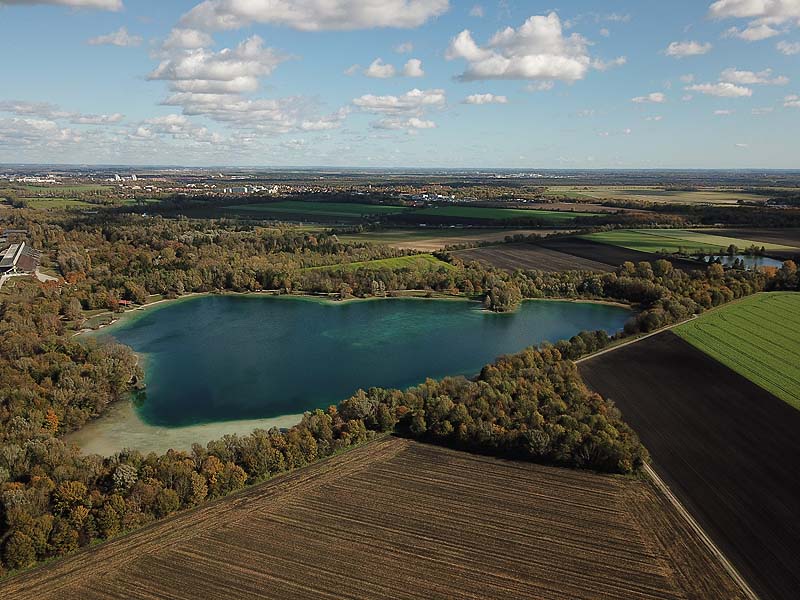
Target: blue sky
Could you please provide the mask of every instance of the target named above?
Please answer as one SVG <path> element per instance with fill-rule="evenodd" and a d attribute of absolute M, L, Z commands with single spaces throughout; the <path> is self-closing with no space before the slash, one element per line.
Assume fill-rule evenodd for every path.
<path fill-rule="evenodd" d="M 548 2 L 513 0 L 169 0 L 0 0 L 0 54 L 4 73 L 0 97 L 0 162 L 303 166 L 583 168 L 800 168 L 800 3 L 796 0 L 630 0 Z"/>

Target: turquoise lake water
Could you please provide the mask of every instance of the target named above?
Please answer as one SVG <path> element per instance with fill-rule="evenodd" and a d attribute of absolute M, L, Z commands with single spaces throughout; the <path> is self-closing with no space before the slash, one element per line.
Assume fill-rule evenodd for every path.
<path fill-rule="evenodd" d="M 529 346 L 570 337 L 583 330 L 619 331 L 632 313 L 625 308 L 600 304 L 528 301 L 513 315 L 500 315 L 482 311 L 478 303 L 442 300 L 396 299 L 343 303 L 332 303 L 287 297 L 205 296 L 156 307 L 99 334 L 101 339 L 113 337 L 144 356 L 147 388 L 145 401 L 137 409 L 145 423 L 172 427 L 246 419 L 272 418 L 335 404 L 364 387 L 406 388 L 425 380 L 450 375 L 474 375 L 500 355 L 517 352 Z"/>

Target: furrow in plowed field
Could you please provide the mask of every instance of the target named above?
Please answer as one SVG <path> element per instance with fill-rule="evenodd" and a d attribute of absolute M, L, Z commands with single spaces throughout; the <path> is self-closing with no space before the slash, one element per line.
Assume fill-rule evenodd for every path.
<path fill-rule="evenodd" d="M 25 574 L 0 584 L 0 597 L 26 599 L 166 599 L 309 598 L 421 600 L 459 598 L 481 600 L 489 598 L 678 600 L 706 598 L 708 589 L 719 597 L 739 598 L 733 584 L 656 488 L 647 482 L 470 455 L 397 438 L 386 438 L 219 501 L 155 524 L 146 529 Z"/>

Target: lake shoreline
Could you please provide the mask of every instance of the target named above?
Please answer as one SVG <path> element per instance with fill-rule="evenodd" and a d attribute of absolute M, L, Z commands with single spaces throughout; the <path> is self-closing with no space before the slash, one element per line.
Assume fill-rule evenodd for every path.
<path fill-rule="evenodd" d="M 414 314 L 421 310 L 424 315 L 432 311 L 437 317 L 435 323 L 439 325 L 443 316 L 461 313 L 473 315 L 467 323 L 472 331 L 475 323 L 496 323 L 494 326 L 510 332 L 516 331 L 516 342 L 506 347 L 495 348 L 492 353 L 480 355 L 480 365 L 476 362 L 471 373 L 477 373 L 484 364 L 489 364 L 499 356 L 508 352 L 517 352 L 530 345 L 541 343 L 534 330 L 519 329 L 501 324 L 516 316 L 524 322 L 532 314 L 552 314 L 549 323 L 562 325 L 548 334 L 542 334 L 541 339 L 555 342 L 583 330 L 592 330 L 597 327 L 617 331 L 628 317 L 631 307 L 617 302 L 593 301 L 587 299 L 526 299 L 518 311 L 506 314 L 489 312 L 481 304 L 463 296 L 450 296 L 445 298 L 407 296 L 391 297 L 389 300 L 398 300 L 398 305 L 375 303 L 386 298 L 352 298 L 344 301 L 331 300 L 329 297 L 264 294 L 264 293 L 190 294 L 176 299 L 166 299 L 127 311 L 119 319 L 101 330 L 90 331 L 101 339 L 107 336 L 125 342 L 125 330 L 139 327 L 138 320 L 148 315 L 169 324 L 166 329 L 152 323 L 143 327 L 155 327 L 160 332 L 170 332 L 170 327 L 175 325 L 175 316 L 157 316 L 147 310 L 160 311 L 161 307 L 173 306 L 204 297 L 210 302 L 212 308 L 206 310 L 206 318 L 213 319 L 215 329 L 214 344 L 229 331 L 239 331 L 241 335 L 242 325 L 237 322 L 236 314 L 244 318 L 254 310 L 258 314 L 267 313 L 281 323 L 289 323 L 286 333 L 297 339 L 299 331 L 321 332 L 319 325 L 337 322 L 339 319 L 351 319 L 346 328 L 338 330 L 347 336 L 337 342 L 344 345 L 334 346 L 334 354 L 341 356 L 340 350 L 350 347 L 358 349 L 368 339 L 368 331 L 375 331 L 379 338 L 374 342 L 376 355 L 379 355 L 388 339 L 395 339 L 394 334 L 389 335 L 384 328 L 366 323 L 362 319 L 354 318 L 352 311 L 341 313 L 334 307 L 355 304 L 374 305 L 369 309 L 365 306 L 357 312 L 398 315 L 400 327 L 408 331 L 409 322 L 404 314 Z M 170 448 L 188 450 L 193 443 L 205 444 L 226 434 L 248 434 L 258 428 L 289 428 L 301 422 L 303 409 L 314 410 L 303 405 L 283 406 L 281 412 L 272 412 L 273 417 L 263 418 L 251 412 L 253 416 L 242 415 L 238 419 L 235 409 L 219 413 L 219 420 L 197 413 L 198 424 L 193 424 L 191 418 L 172 424 L 166 420 L 155 419 L 133 401 L 133 394 L 110 405 L 104 414 L 63 438 L 69 443 L 78 444 L 84 453 L 112 454 L 128 447 L 142 451 L 164 451 Z M 353 379 L 353 389 L 339 390 L 342 394 L 326 399 L 317 406 L 328 406 L 346 398 L 359 387 L 367 388 L 372 386 L 403 389 L 421 382 L 425 377 L 441 378 L 446 376 L 466 375 L 467 371 L 459 372 L 460 365 L 439 365 L 444 347 L 432 356 L 433 362 L 424 364 L 432 367 L 428 374 L 422 373 L 419 380 L 397 381 L 390 375 L 377 380 L 371 375 L 383 368 L 380 360 L 372 365 L 363 353 L 358 360 L 365 360 L 371 365 L 365 379 L 360 377 Z M 289 308 L 292 302 L 309 303 L 308 309 L 301 309 L 304 315 L 309 310 L 317 314 L 318 325 L 306 330 L 293 330 L 290 321 L 284 321 L 281 315 L 286 310 L 298 310 Z M 157 364 L 150 362 L 156 360 L 150 350 L 135 344 L 136 354 L 145 373 L 144 381 L 147 389 L 160 381 L 151 369 L 157 369 Z M 617 314 L 615 325 L 609 329 L 603 322 L 584 319 L 583 323 L 571 323 L 573 314 L 596 314 L 590 307 L 594 305 L 602 314 L 608 314 L 601 307 L 608 307 L 606 310 L 623 310 Z M 443 306 L 433 310 L 428 303 L 420 302 L 417 309 L 410 306 L 421 300 L 458 300 L 458 308 Z M 473 354 L 472 343 L 458 343 L 456 346 L 447 346 L 446 356 L 459 352 L 463 357 Z M 406 341 L 415 345 L 419 335 L 428 335 L 431 332 L 424 324 L 417 324 L 410 334 L 406 331 Z M 238 373 L 235 377 L 237 381 L 253 381 L 256 375 L 245 374 L 251 371 L 235 371 L 241 361 L 235 361 L 233 369 L 228 369 L 225 373 Z M 183 377 L 193 377 L 192 370 L 177 376 L 170 370 L 164 372 L 173 373 L 173 379 L 182 381 L 183 394 L 195 383 Z M 286 387 L 277 396 L 290 399 L 303 385 Z M 249 326 L 246 330 L 248 336 L 258 340 L 251 343 L 259 347 L 268 347 L 270 344 L 257 335 L 251 336 Z M 276 363 L 270 358 L 262 365 L 271 365 L 277 372 L 284 372 L 285 364 L 282 368 L 275 367 Z M 257 300 L 269 298 L 276 304 L 270 308 Z M 178 309 L 180 313 L 195 313 L 200 307 Z M 361 332 L 353 332 L 352 327 L 357 323 L 365 329 Z M 333 364 L 318 357 L 314 365 Z M 216 303 L 227 299 L 228 309 L 223 309 Z M 259 364 L 253 365 L 250 370 L 264 371 Z M 251 356 L 257 354 L 251 347 L 244 355 Z M 570 322 L 574 328 L 567 332 L 562 330 Z M 194 408 L 187 407 L 185 415 L 194 414 Z M 199 330 L 208 333 L 208 329 L 201 325 Z M 585 305 L 586 309 L 579 309 L 576 305 Z M 245 299 L 252 298 L 253 302 L 246 302 Z M 312 397 L 306 389 L 305 396 Z M 569 310 L 569 304 L 576 307 Z M 233 300 L 240 298 L 242 303 Z M 206 343 L 202 347 L 211 347 Z M 315 303 L 319 308 L 312 308 Z"/>
<path fill-rule="evenodd" d="M 64 443 L 77 445 L 83 455 L 98 454 L 107 457 L 128 448 L 137 450 L 145 454 L 152 452 L 162 454 L 171 449 L 188 451 L 195 442 L 203 446 L 226 435 L 248 435 L 258 429 L 268 430 L 274 427 L 281 429 L 290 428 L 302 422 L 303 414 L 285 415 L 271 418 L 216 422 L 180 427 L 169 427 L 153 425 L 145 422 L 138 413 L 132 399 L 124 399 L 111 404 L 103 415 L 87 423 L 79 429 L 65 435 L 61 438 Z"/>

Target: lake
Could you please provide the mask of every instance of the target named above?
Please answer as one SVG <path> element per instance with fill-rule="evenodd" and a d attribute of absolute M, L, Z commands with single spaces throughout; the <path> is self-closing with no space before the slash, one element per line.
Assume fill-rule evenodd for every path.
<path fill-rule="evenodd" d="M 727 267 L 732 267 L 737 259 L 743 262 L 745 269 L 750 270 L 763 267 L 773 267 L 780 268 L 783 264 L 781 261 L 767 257 L 747 255 L 716 255 L 712 256 L 704 256 L 703 261 L 708 262 L 709 260 L 713 261 L 719 259 L 722 264 Z"/>
<path fill-rule="evenodd" d="M 394 299 L 334 303 L 302 298 L 258 296 L 203 296 L 150 308 L 98 333 L 98 339 L 114 338 L 141 354 L 146 374 L 146 397 L 136 410 L 141 420 L 150 425 L 171 428 L 228 421 L 276 418 L 334 404 L 367 387 L 405 388 L 431 378 L 453 375 L 473 375 L 499 355 L 516 352 L 546 340 L 553 341 L 568 338 L 582 330 L 619 331 L 632 312 L 624 307 L 601 304 L 543 301 L 526 301 L 516 313 L 500 315 L 482 311 L 478 303 L 454 300 Z"/>

